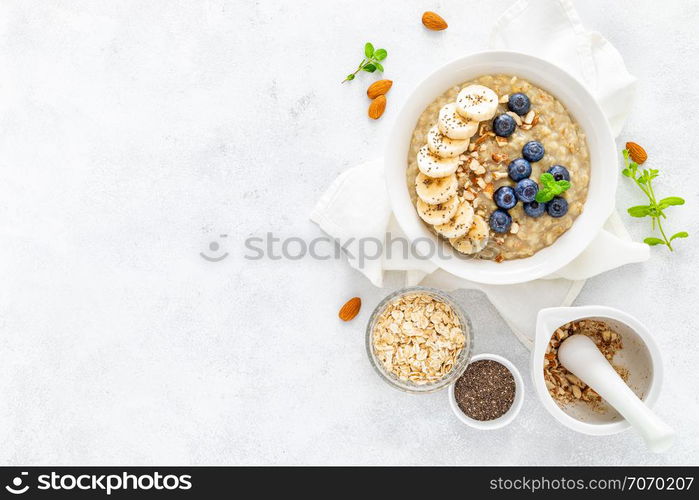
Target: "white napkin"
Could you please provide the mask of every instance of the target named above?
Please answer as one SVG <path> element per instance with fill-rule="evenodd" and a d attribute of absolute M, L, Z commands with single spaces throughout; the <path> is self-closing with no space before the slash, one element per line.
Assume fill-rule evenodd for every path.
<path fill-rule="evenodd" d="M 439 269 L 429 261 L 415 258 L 404 259 L 400 251 L 378 259 L 359 258 L 361 254 L 369 257 L 380 241 L 387 248 L 386 233 L 395 238 L 406 238 L 392 215 L 385 184 L 382 159 L 376 159 L 351 168 L 340 175 L 322 196 L 310 218 L 346 248 L 349 263 L 368 277 L 375 286 L 382 286 L 384 270 L 406 271 L 406 285 L 420 284 L 449 290 L 466 288 L 483 290 L 518 338 L 527 346 L 531 346 L 537 312 L 540 308 L 570 305 L 580 292 L 587 278 L 625 264 L 644 261 L 650 257 L 648 245 L 631 242 L 617 214 L 612 215 L 601 232 L 580 256 L 553 276 L 517 285 L 485 285 L 464 280 Z M 597 99 L 610 122 L 615 136 L 620 132 L 633 100 L 635 80 L 626 70 L 620 54 L 599 34 L 585 31 L 570 0 L 518 0 L 496 22 L 491 37 L 491 48 L 511 48 L 547 59 L 563 68 L 583 82 Z M 359 245 L 364 245 L 364 252 L 359 251 Z"/>

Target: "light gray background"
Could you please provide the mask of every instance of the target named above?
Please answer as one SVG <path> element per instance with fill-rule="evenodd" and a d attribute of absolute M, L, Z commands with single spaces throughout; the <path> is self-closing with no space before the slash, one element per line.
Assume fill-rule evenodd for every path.
<path fill-rule="evenodd" d="M 0 463 L 7 464 L 348 464 L 614 464 L 697 463 L 697 239 L 696 206 L 699 181 L 696 138 L 699 70 L 697 66 L 699 9 L 697 2 L 579 1 L 578 8 L 588 28 L 602 32 L 624 55 L 630 71 L 639 77 L 637 102 L 620 142 L 632 139 L 647 146 L 653 166 L 662 170 L 657 192 L 687 197 L 688 206 L 671 210 L 668 229 L 692 231 L 692 238 L 678 243 L 675 255 L 658 247 L 649 262 L 620 269 L 590 280 L 577 302 L 612 305 L 639 316 L 655 334 L 665 357 L 666 381 L 657 411 L 678 429 L 678 441 L 667 455 L 651 455 L 633 433 L 595 439 L 574 433 L 554 422 L 529 391 L 520 417 L 504 430 L 485 433 L 466 428 L 452 416 L 444 392 L 416 398 L 390 389 L 372 372 L 364 352 L 364 325 L 374 305 L 400 282 L 394 275 L 386 289 L 376 289 L 343 261 L 245 261 L 243 238 L 268 232 L 311 239 L 321 233 L 307 218 L 317 198 L 338 174 L 354 163 L 379 155 L 395 114 L 413 86 L 431 70 L 457 56 L 486 48 L 490 26 L 511 1 L 176 2 L 2 1 L 0 9 Z M 474 319 L 476 350 L 502 353 L 527 372 L 528 353 L 480 294 L 457 293 Z M 338 83 L 358 62 L 366 39 L 389 49 L 385 76 L 395 81 L 384 118 L 374 123 L 366 118 L 368 74 L 345 86 Z M 348 325 L 337 321 L 338 306 L 355 294 L 365 301 L 360 316 Z M 451 25 L 445 33 L 426 32 L 419 23 L 422 11 L 439 10 Z M 198 256 L 215 239 L 232 255 L 218 264 L 206 262 Z M 641 202 L 641 193 L 624 181 L 617 196 L 620 208 Z M 624 217 L 635 239 L 648 235 L 648 224 Z"/>

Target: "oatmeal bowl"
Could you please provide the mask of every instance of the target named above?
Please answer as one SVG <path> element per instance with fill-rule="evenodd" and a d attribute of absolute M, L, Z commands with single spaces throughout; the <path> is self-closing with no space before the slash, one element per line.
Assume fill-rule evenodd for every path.
<path fill-rule="evenodd" d="M 604 114 L 586 88 L 565 71 L 542 59 L 514 52 L 494 51 L 465 56 L 435 71 L 416 88 L 399 114 L 389 139 L 385 156 L 386 182 L 396 220 L 421 255 L 452 274 L 474 281 L 492 284 L 519 283 L 551 275 L 571 261 L 590 244 L 613 209 L 617 178 L 617 159 L 615 143 Z"/>

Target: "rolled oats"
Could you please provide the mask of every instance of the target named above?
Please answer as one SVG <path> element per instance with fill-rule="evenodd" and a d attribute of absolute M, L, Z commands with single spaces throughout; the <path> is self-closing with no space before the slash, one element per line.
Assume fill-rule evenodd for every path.
<path fill-rule="evenodd" d="M 447 375 L 456 363 L 458 357 L 466 342 L 466 337 L 459 319 L 454 310 L 447 304 L 428 294 L 416 293 L 402 296 L 387 304 L 375 322 L 372 332 L 372 342 L 374 353 L 385 369 L 403 381 L 410 381 L 418 385 L 422 385 L 438 381 Z"/>

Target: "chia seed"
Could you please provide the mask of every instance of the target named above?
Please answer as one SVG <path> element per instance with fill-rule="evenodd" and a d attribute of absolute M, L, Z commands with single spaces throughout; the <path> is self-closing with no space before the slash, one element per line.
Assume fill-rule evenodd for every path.
<path fill-rule="evenodd" d="M 493 360 L 479 360 L 468 365 L 466 371 L 456 382 L 454 391 L 456 402 L 465 415 L 475 420 L 482 421 L 494 420 L 505 414 L 513 404 L 516 389 L 514 377 L 507 367 Z"/>

